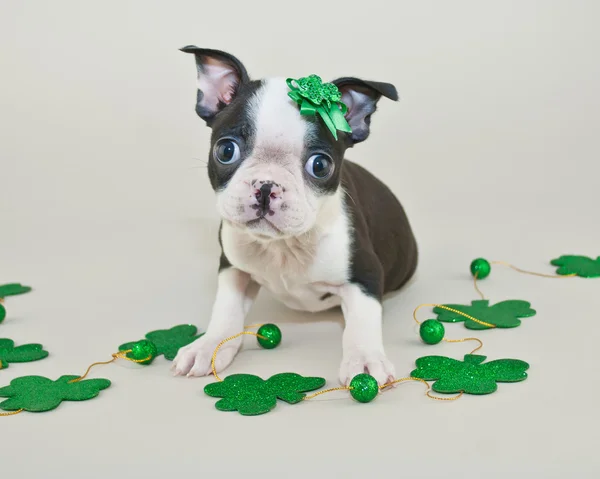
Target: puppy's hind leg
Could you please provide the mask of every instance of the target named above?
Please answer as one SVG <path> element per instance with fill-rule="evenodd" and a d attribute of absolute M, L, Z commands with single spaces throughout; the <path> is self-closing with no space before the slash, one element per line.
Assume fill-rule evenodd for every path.
<path fill-rule="evenodd" d="M 217 345 L 226 338 L 235 335 L 243 330 L 245 318 L 259 291 L 259 285 L 250 279 L 250 275 L 232 267 L 224 268 L 219 274 L 217 294 L 214 303 L 210 322 L 204 335 L 189 345 L 181 348 L 173 362 L 174 375 L 205 376 L 212 372 L 211 365 L 212 356 Z M 237 353 L 242 343 L 242 337 L 228 342 L 220 349 L 215 364 L 218 373 L 230 364 Z"/>

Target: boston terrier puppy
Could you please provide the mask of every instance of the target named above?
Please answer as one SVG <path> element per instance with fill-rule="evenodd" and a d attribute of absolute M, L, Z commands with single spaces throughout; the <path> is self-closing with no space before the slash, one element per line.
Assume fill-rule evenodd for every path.
<path fill-rule="evenodd" d="M 385 294 L 399 289 L 411 278 L 417 266 L 417 245 L 402 205 L 386 186 L 361 166 L 344 159 L 345 150 L 367 139 L 373 114 L 380 98 L 399 99 L 392 84 L 345 77 L 333 81 L 341 93 L 351 133 L 337 132 L 337 141 L 320 116 L 301 115 L 299 105 L 288 96 L 290 89 L 285 79 L 251 80 L 243 64 L 232 55 L 221 51 L 188 46 L 181 51 L 195 55 L 197 70 L 197 90 L 196 111 L 212 130 L 208 164 L 208 175 L 216 196 L 217 209 L 222 219 L 219 234 L 221 249 L 217 293 L 207 331 L 202 337 L 179 351 L 173 363 L 175 375 L 202 376 L 211 374 L 211 358 L 216 347 L 222 340 L 243 331 L 246 316 L 262 286 L 292 309 L 315 312 L 341 306 L 345 322 L 343 337 L 343 357 L 339 374 L 340 383 L 347 385 L 355 375 L 366 372 L 383 384 L 395 378 L 394 368 L 385 355 L 382 338 L 382 300 Z M 216 359 L 216 370 L 221 371 L 231 363 L 242 342 L 242 337 L 225 343 Z"/>

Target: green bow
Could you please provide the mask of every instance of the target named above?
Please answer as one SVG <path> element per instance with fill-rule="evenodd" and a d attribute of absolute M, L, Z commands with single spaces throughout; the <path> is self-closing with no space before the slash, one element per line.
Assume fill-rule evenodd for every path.
<path fill-rule="evenodd" d="M 344 116 L 347 111 L 347 106 L 341 101 L 342 95 L 337 86 L 331 83 L 322 84 L 322 79 L 318 76 L 313 74 L 307 77 L 297 79 L 287 79 L 287 84 L 292 91 L 288 92 L 289 97 L 299 104 L 301 114 L 309 116 L 319 114 L 334 137 L 337 141 L 337 129 L 347 133 L 351 133 L 351 128 Z"/>

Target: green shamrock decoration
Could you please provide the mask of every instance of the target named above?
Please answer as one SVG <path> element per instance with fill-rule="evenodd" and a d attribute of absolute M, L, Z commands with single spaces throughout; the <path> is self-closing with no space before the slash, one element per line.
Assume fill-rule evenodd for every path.
<path fill-rule="evenodd" d="M 11 339 L 3 338 L 0 341 L 0 370 L 8 367 L 9 363 L 15 363 L 36 361 L 46 358 L 49 353 L 43 349 L 42 344 L 27 344 L 16 347 Z"/>
<path fill-rule="evenodd" d="M 157 356 L 162 355 L 168 360 L 172 361 L 180 348 L 189 344 L 203 335 L 205 333 L 197 334 L 196 326 L 183 324 L 164 330 L 158 330 L 146 333 L 145 338 L 154 343 L 157 349 Z M 131 349 L 136 342 L 129 342 L 120 346 L 118 350 L 123 351 Z"/>
<path fill-rule="evenodd" d="M 8 296 L 23 294 L 31 291 L 33 289 L 31 287 L 22 285 L 19 283 L 12 283 L 8 284 L 0 285 L 0 299 L 3 299 Z M 0 323 L 4 320 L 6 316 L 6 309 L 0 302 Z"/>
<path fill-rule="evenodd" d="M 321 117 L 336 140 L 337 140 L 337 129 L 347 133 L 351 133 L 351 128 L 344 116 L 347 111 L 347 106 L 341 102 L 342 95 L 337 86 L 331 83 L 322 84 L 322 79 L 317 75 L 314 74 L 307 77 L 296 79 L 287 79 L 287 83 L 291 91 L 287 93 L 291 99 L 298 103 L 302 115 L 310 116 L 314 116 L 318 113 Z"/>
<path fill-rule="evenodd" d="M 54 409 L 59 406 L 62 401 L 82 401 L 94 398 L 99 395 L 100 391 L 109 387 L 112 383 L 106 379 L 94 379 L 71 382 L 80 376 L 65 375 L 54 381 L 41 376 L 25 376 L 12 380 L 9 386 L 0 388 L 0 397 L 10 398 L 0 403 L 0 409 L 7 411 L 23 410 L 33 412 L 44 412 Z"/>
<path fill-rule="evenodd" d="M 13 283 L 9 284 L 0 285 L 0 298 L 4 298 L 9 296 L 24 294 L 29 292 L 33 289 L 29 286 L 25 286 L 19 283 Z"/>
<path fill-rule="evenodd" d="M 575 275 L 586 278 L 600 277 L 600 257 L 594 259 L 584 256 L 564 255 L 551 261 L 551 264 L 555 266 L 559 266 L 556 273 L 560 275 Z"/>
<path fill-rule="evenodd" d="M 486 356 L 466 354 L 463 361 L 441 356 L 428 356 L 419 358 L 416 362 L 417 368 L 409 374 L 412 377 L 434 382 L 432 388 L 435 392 L 451 394 L 463 392 L 467 394 L 480 395 L 494 393 L 497 389 L 497 382 L 518 382 L 526 379 L 528 375 L 525 371 L 529 368 L 529 364 L 523 361 L 514 359 L 501 359 L 482 364 L 485 360 Z"/>
<path fill-rule="evenodd" d="M 218 410 L 225 411 L 237 411 L 243 415 L 260 415 L 268 412 L 276 406 L 277 398 L 290 404 L 295 404 L 303 400 L 306 392 L 318 389 L 325 385 L 325 379 L 318 377 L 304 377 L 295 373 L 281 373 L 273 376 L 266 380 L 254 375 L 246 374 L 235 374 L 227 377 L 221 382 L 208 384 L 203 390 L 209 396 L 222 398 L 215 405 Z"/>
<path fill-rule="evenodd" d="M 490 306 L 488 300 L 476 300 L 471 302 L 471 305 L 461 305 L 449 304 L 444 306 L 458 310 L 488 324 L 492 324 L 499 328 L 513 328 L 519 326 L 521 322 L 520 318 L 535 316 L 536 312 L 531 306 L 529 302 L 518 300 L 506 300 Z M 489 327 L 471 320 L 459 314 L 436 307 L 432 311 L 438 315 L 438 320 L 444 322 L 457 322 L 464 321 L 465 325 L 468 329 L 478 330 L 491 329 Z"/>

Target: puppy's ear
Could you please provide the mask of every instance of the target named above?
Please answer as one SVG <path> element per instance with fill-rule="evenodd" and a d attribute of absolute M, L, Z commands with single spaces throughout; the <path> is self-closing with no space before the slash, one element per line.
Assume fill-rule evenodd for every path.
<path fill-rule="evenodd" d="M 370 130 L 371 116 L 376 110 L 377 104 L 381 96 L 397 101 L 398 95 L 394 85 L 387 83 L 361 80 L 357 78 L 347 77 L 332 81 L 340 90 L 342 94 L 342 100 L 348 108 L 346 118 L 352 130 L 351 138 L 354 144 L 364 141 L 369 136 Z"/>
<path fill-rule="evenodd" d="M 195 46 L 187 46 L 180 49 L 182 52 L 195 54 L 198 78 L 197 83 L 197 94 L 196 113 L 210 125 L 215 116 L 233 100 L 240 86 L 249 81 L 246 69 L 238 59 L 228 53 L 216 50 L 199 48 Z"/>

